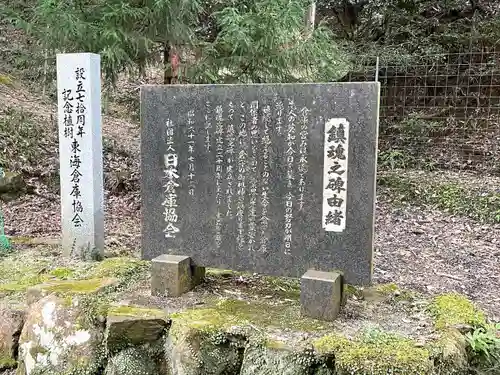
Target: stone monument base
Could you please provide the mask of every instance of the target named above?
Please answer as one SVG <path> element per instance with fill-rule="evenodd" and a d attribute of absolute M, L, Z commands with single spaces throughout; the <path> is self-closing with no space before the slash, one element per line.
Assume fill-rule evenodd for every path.
<path fill-rule="evenodd" d="M 186 256 L 164 254 L 152 260 L 151 285 L 151 293 L 155 296 L 159 296 L 178 297 L 194 288 L 202 282 L 205 276 L 205 268 L 194 265 L 190 257 Z"/>
<path fill-rule="evenodd" d="M 343 276 L 339 273 L 309 270 L 301 277 L 300 290 L 301 314 L 306 317 L 326 321 L 335 321 L 345 301 Z M 189 256 L 165 254 L 152 259 L 151 292 L 154 296 L 177 297 L 191 290 L 202 282 L 205 276 L 205 267 L 195 266 Z"/>
<path fill-rule="evenodd" d="M 300 292 L 301 312 L 303 316 L 326 321 L 334 321 L 337 317 L 344 302 L 343 293 L 344 288 L 343 283 L 343 278 L 341 274 L 336 272 L 327 272 L 312 270 L 308 270 L 301 278 Z"/>

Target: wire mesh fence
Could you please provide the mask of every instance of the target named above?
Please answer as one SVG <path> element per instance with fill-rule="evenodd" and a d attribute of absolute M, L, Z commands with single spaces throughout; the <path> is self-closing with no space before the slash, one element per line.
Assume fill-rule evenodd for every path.
<path fill-rule="evenodd" d="M 440 168 L 456 170 L 467 170 L 485 173 L 500 174 L 500 48 L 490 48 L 470 49 L 460 52 L 420 56 L 390 64 L 380 62 L 377 70 L 376 57 L 361 61 L 345 80 L 353 82 L 378 80 L 381 84 L 379 162 L 380 168 Z"/>

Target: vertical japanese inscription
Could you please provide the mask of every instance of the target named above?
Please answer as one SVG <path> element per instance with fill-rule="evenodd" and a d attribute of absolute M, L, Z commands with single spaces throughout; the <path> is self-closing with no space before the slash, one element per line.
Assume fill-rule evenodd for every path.
<path fill-rule="evenodd" d="M 323 213 L 322 224 L 325 231 L 338 232 L 345 231 L 346 225 L 347 188 L 348 164 L 349 134 L 349 124 L 346 118 L 338 118 L 336 119 L 329 119 L 325 124 L 324 162 L 323 181 Z"/>
<path fill-rule="evenodd" d="M 101 94 L 100 59 L 98 55 L 86 53 L 72 53 L 56 55 L 57 74 L 57 84 L 59 153 L 61 204 L 62 247 L 64 256 L 88 259 L 94 256 L 101 256 L 104 244 L 104 224 L 101 121 L 101 108 L 100 104 Z"/>
<path fill-rule="evenodd" d="M 194 196 L 195 194 L 195 156 L 194 158 L 195 152 L 195 143 L 196 135 L 194 125 L 194 110 L 189 110 L 187 114 L 188 132 L 187 136 L 188 138 L 187 144 L 188 146 L 188 173 L 187 177 L 188 183 L 188 191 L 189 195 Z"/>
<path fill-rule="evenodd" d="M 285 213 L 284 236 L 284 253 L 288 255 L 291 254 L 292 232 L 293 208 L 294 200 L 294 196 L 293 192 L 294 188 L 294 165 L 296 150 L 295 151 L 296 131 L 296 120 L 297 116 L 296 111 L 296 106 L 293 100 L 289 99 L 288 102 L 287 125 L 286 136 L 286 150 L 285 154 L 286 162 L 286 176 L 285 176 L 287 192 L 285 198 Z"/>
<path fill-rule="evenodd" d="M 211 137 L 210 130 L 212 127 L 212 122 L 210 108 L 211 110 L 210 101 L 207 100 L 205 103 L 205 116 L 204 114 L 205 122 L 205 149 L 207 153 L 210 153 L 211 149 Z"/>
<path fill-rule="evenodd" d="M 237 227 L 237 245 L 239 251 L 243 251 L 245 243 L 245 227 L 244 223 L 245 207 L 246 183 L 247 161 L 248 157 L 246 149 L 248 146 L 246 120 L 245 103 L 240 103 L 240 117 L 238 133 L 238 159 L 237 163 L 238 167 L 237 184 L 237 203 L 236 207 Z"/>
<path fill-rule="evenodd" d="M 259 105 L 258 101 L 252 101 L 250 104 L 250 140 L 249 144 L 250 148 L 249 157 L 249 201 L 248 224 L 248 250 L 251 252 L 256 251 L 255 240 L 257 229 L 256 217 L 257 209 L 257 165 L 258 151 L 257 146 L 259 142 L 258 117 L 258 109 Z"/>
<path fill-rule="evenodd" d="M 260 230 L 260 237 L 259 252 L 263 253 L 267 252 L 267 247 L 268 243 L 267 232 L 269 224 L 268 212 L 269 212 L 269 190 L 270 162 L 269 153 L 271 146 L 270 130 L 271 114 L 271 110 L 270 106 L 265 106 L 263 109 L 263 125 L 262 148 L 262 167 L 261 184 L 260 203 L 261 207 Z"/>
<path fill-rule="evenodd" d="M 274 102 L 276 113 L 276 130 L 278 134 L 278 135 L 282 135 L 284 108 L 283 102 L 278 98 L 276 94 L 275 94 L 274 98 Z"/>
<path fill-rule="evenodd" d="M 224 159 L 224 134 L 223 111 L 222 105 L 217 105 L 215 111 L 215 120 L 216 124 L 215 133 L 216 153 L 215 172 L 216 192 L 215 196 L 217 205 L 216 222 L 216 230 L 215 237 L 216 247 L 220 248 L 222 241 L 222 213 L 221 208 L 223 195 L 222 190 L 223 165 Z"/>
<path fill-rule="evenodd" d="M 73 95 L 72 89 L 68 88 L 63 90 L 64 132 L 64 137 L 71 140 L 70 147 L 70 158 L 69 163 L 71 171 L 70 176 L 72 187 L 70 194 L 72 198 L 72 207 L 73 215 L 71 221 L 75 228 L 82 226 L 83 220 L 83 205 L 81 200 L 82 196 L 80 183 L 83 176 L 80 170 L 82 162 L 81 151 L 81 145 L 82 139 L 85 133 L 84 129 L 86 120 L 86 109 L 85 105 L 86 95 L 86 91 L 83 86 L 86 79 L 86 73 L 84 68 L 77 67 L 74 73 L 77 84 Z"/>
<path fill-rule="evenodd" d="M 226 179 L 227 183 L 226 194 L 226 204 L 227 208 L 226 217 L 233 218 L 233 213 L 232 209 L 233 205 L 234 187 L 235 171 L 234 167 L 235 149 L 235 145 L 236 139 L 234 123 L 233 124 L 235 111 L 233 102 L 229 102 L 228 107 L 228 120 L 226 136 Z"/>
<path fill-rule="evenodd" d="M 175 148 L 174 139 L 174 126 L 171 120 L 169 118 L 166 123 L 166 141 L 167 149 L 164 155 L 164 177 L 165 181 L 163 185 L 165 195 L 165 199 L 163 203 L 164 209 L 166 227 L 163 232 L 166 238 L 175 238 L 176 234 L 181 230 L 176 226 L 178 221 L 177 206 L 178 208 L 177 199 L 177 189 L 180 186 L 178 182 L 179 178 L 178 169 L 178 155 Z"/>
<path fill-rule="evenodd" d="M 307 173 L 308 169 L 308 162 L 307 158 L 308 154 L 308 142 L 309 122 L 309 118 L 310 110 L 304 106 L 300 111 L 300 126 L 298 154 L 298 184 L 299 196 L 298 200 L 299 210 L 302 210 L 304 205 L 305 177 Z"/>

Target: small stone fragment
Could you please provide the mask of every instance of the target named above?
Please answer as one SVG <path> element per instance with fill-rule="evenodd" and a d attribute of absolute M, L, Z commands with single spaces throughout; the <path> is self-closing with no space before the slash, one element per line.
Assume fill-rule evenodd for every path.
<path fill-rule="evenodd" d="M 457 329 L 449 329 L 446 331 L 441 333 L 441 337 L 434 343 L 434 354 L 435 360 L 434 360 L 436 368 L 443 374 L 464 374 L 468 373 L 469 367 L 468 362 L 467 343 L 465 337 Z"/>
<path fill-rule="evenodd" d="M 171 323 L 165 313 L 161 310 L 127 306 L 114 306 L 109 309 L 108 313 L 105 336 L 106 340 L 106 346 L 109 353 L 115 353 L 128 346 L 134 346 L 149 343 L 156 343 L 167 333 Z"/>
<path fill-rule="evenodd" d="M 0 178 L 0 200 L 6 201 L 6 202 L 16 198 L 26 192 L 27 188 L 26 182 L 24 180 L 22 174 L 6 171 Z"/>
<path fill-rule="evenodd" d="M 4 369 L 16 367 L 16 361 L 18 346 L 18 342 L 24 322 L 25 314 L 21 309 L 15 309 L 5 306 L 0 306 L 0 371 Z"/>

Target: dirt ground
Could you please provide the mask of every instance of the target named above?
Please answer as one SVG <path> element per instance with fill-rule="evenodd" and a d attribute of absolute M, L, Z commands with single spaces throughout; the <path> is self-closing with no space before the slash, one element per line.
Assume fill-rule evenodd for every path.
<path fill-rule="evenodd" d="M 389 203 L 379 201 L 377 205 L 374 269 L 374 282 L 381 283 L 393 282 L 403 288 L 411 288 L 427 294 L 455 291 L 463 293 L 479 303 L 481 307 L 498 319 L 500 315 L 500 225 L 480 225 L 468 219 L 449 216 L 440 212 L 425 211 L 415 208 L 395 208 Z M 25 197 L 4 207 L 7 235 L 57 238 L 60 233 L 60 207 L 58 202 L 50 202 L 39 197 Z M 106 217 L 105 228 L 107 235 L 106 243 L 109 251 L 117 255 L 131 254 L 140 255 L 140 214 L 138 197 L 111 197 L 106 200 Z"/>
<path fill-rule="evenodd" d="M 404 208 L 395 206 L 385 197 L 381 196 L 377 201 L 374 270 L 374 282 L 381 283 L 394 282 L 401 287 L 408 287 L 430 295 L 447 291 L 461 292 L 473 299 L 497 321 L 500 317 L 500 224 L 479 224 L 467 218 L 451 216 L 441 212 L 409 207 Z M 59 238 L 60 232 L 60 207 L 57 196 L 45 193 L 46 197 L 26 196 L 2 206 L 5 218 L 5 230 L 7 235 Z M 117 255 L 140 254 L 140 195 L 137 190 L 132 193 L 112 196 L 106 193 L 106 218 L 105 225 L 107 250 Z M 136 176 L 139 169 L 139 125 L 120 119 L 104 115 L 104 137 L 120 143 L 133 157 L 128 166 Z M 49 116 L 54 113 L 54 107 L 40 102 L 34 102 L 26 96 L 0 90 L 0 102 L 27 109 L 34 108 Z M 459 179 L 463 178 L 448 171 L 448 178 Z M 118 113 L 119 109 L 112 109 L 111 113 Z"/>

